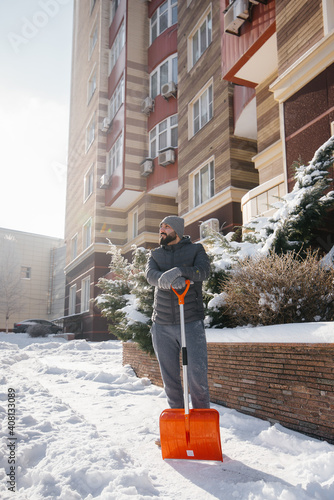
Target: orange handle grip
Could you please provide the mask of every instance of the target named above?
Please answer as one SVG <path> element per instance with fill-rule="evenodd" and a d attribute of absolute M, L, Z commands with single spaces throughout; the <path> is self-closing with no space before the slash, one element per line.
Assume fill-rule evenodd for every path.
<path fill-rule="evenodd" d="M 182 304 L 184 304 L 184 300 L 185 296 L 187 293 L 191 283 L 189 279 L 187 279 L 185 280 L 186 284 L 186 287 L 182 294 L 180 294 L 171 286 L 172 289 L 177 296 L 178 297 L 178 301 L 179 305 Z"/>

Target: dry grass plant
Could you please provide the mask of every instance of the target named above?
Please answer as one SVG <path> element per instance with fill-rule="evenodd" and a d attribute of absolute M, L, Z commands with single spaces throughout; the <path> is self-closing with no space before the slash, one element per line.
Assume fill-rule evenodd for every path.
<path fill-rule="evenodd" d="M 308 251 L 303 258 L 293 252 L 279 255 L 274 253 L 265 258 L 257 257 L 244 261 L 240 261 L 235 267 L 230 280 L 224 286 L 224 299 L 225 305 L 223 313 L 227 315 L 234 326 L 253 325 L 266 325 L 320 321 L 329 321 L 334 319 L 334 269 L 326 269 L 320 265 L 317 252 Z"/>

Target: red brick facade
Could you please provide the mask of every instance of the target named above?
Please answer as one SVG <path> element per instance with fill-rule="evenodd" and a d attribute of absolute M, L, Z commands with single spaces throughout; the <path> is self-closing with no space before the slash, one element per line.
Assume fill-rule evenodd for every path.
<path fill-rule="evenodd" d="M 334 444 L 334 344 L 292 344 L 208 343 L 210 397 L 213 402 L 274 423 L 280 423 L 286 427 L 329 442 Z M 154 356 L 149 356 L 139 349 L 135 343 L 124 343 L 123 348 L 123 364 L 131 365 L 138 377 L 148 377 L 154 384 L 162 386 L 158 362 Z"/>

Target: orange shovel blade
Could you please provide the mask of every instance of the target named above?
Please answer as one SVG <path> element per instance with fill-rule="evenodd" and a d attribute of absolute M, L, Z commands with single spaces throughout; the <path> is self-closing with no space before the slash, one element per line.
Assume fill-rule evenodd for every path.
<path fill-rule="evenodd" d="M 221 446 L 219 424 L 219 414 L 217 410 L 213 409 L 191 409 L 188 416 L 185 414 L 184 409 L 165 409 L 160 416 L 160 436 L 162 455 L 162 459 L 183 459 L 206 460 L 223 461 Z"/>

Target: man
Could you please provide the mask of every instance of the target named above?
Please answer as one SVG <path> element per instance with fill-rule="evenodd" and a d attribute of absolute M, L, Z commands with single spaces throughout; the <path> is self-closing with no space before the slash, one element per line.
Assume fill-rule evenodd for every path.
<path fill-rule="evenodd" d="M 168 403 L 171 408 L 184 408 L 184 401 L 180 373 L 180 361 L 181 335 L 178 299 L 171 286 L 180 292 L 186 286 L 185 279 L 189 279 L 192 283 L 185 298 L 184 312 L 188 362 L 188 377 L 189 389 L 193 408 L 210 408 L 207 374 L 207 350 L 204 323 L 204 310 L 202 294 L 202 282 L 209 277 L 210 267 L 209 259 L 202 245 L 193 243 L 189 236 L 184 236 L 184 219 L 176 216 L 166 216 L 160 224 L 160 247 L 152 251 L 146 267 L 146 277 L 148 282 L 155 287 L 151 334 L 153 345 L 159 363 Z"/>

